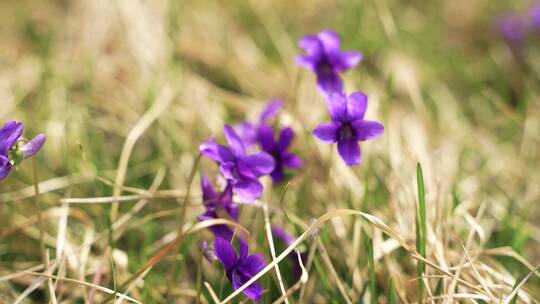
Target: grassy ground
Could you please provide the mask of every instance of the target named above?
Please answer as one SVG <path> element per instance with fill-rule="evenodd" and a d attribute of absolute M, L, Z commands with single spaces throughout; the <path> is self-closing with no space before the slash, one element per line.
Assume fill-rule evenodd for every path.
<path fill-rule="evenodd" d="M 540 262 L 540 59 L 540 34 L 530 39 L 519 53 L 513 52 L 493 30 L 496 17 L 511 7 L 500 1 L 378 1 L 265 0 L 135 1 L 0 1 L 0 122 L 17 119 L 25 122 L 27 138 L 43 131 L 49 137 L 43 151 L 37 157 L 44 238 L 50 258 L 48 270 L 55 278 L 45 280 L 39 242 L 38 212 L 35 206 L 31 162 L 25 162 L 19 171 L 0 183 L 0 303 L 43 303 L 50 300 L 65 303 L 112 303 L 112 289 L 146 303 L 213 303 L 212 292 L 223 301 L 232 291 L 219 265 L 203 259 L 199 243 L 213 240 L 208 230 L 188 230 L 202 211 L 199 184 L 200 172 L 215 173 L 215 166 L 205 158 L 196 163 L 199 142 L 221 132 L 222 124 L 254 119 L 267 100 L 278 95 L 286 102 L 279 123 L 292 126 L 297 134 L 293 149 L 305 160 L 302 172 L 290 176 L 288 188 L 265 181 L 265 192 L 259 204 L 242 206 L 240 224 L 248 229 L 251 250 L 265 254 L 267 262 L 272 260 L 264 225 L 264 208 L 269 208 L 268 219 L 297 237 L 308 231 L 298 249 L 310 253 L 304 262 L 308 277 L 297 283 L 286 259 L 279 266 L 290 303 L 370 303 L 447 302 L 481 303 L 511 301 L 512 290 L 518 290 L 516 303 L 536 303 L 540 298 L 540 275 L 530 273 Z M 334 147 L 316 142 L 309 132 L 320 122 L 328 120 L 323 99 L 316 93 L 313 75 L 294 66 L 297 38 L 330 27 L 341 34 L 344 48 L 362 51 L 366 57 L 359 67 L 344 75 L 347 91 L 363 90 L 369 97 L 367 117 L 383 122 L 386 129 L 383 137 L 363 144 L 362 166 L 349 168 L 340 161 Z M 265 289 L 263 304 L 283 300 L 275 270 L 271 269 L 259 281 Z M 418 211 L 417 163 L 421 163 L 425 188 L 425 222 L 416 224 Z M 341 209 L 362 210 L 376 218 L 347 213 Z M 425 225 L 425 234 L 418 238 L 417 228 Z M 232 303 L 249 302 L 241 294 Z M 127 196 L 115 204 L 114 195 Z M 328 222 L 314 222 L 327 214 Z M 276 244 L 278 255 L 286 248 Z"/>

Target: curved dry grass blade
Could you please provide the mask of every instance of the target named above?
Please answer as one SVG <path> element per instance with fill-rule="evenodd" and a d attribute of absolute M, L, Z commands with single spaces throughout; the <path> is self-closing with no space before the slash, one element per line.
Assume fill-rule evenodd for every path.
<path fill-rule="evenodd" d="M 52 279 L 74 283 L 86 286 L 106 293 L 111 295 L 114 294 L 119 297 L 134 303 L 141 304 L 142 303 L 128 296 L 102 286 L 74 279 L 63 277 L 59 277 L 54 275 L 34 272 L 25 271 L 22 273 L 29 275 L 38 276 L 47 279 L 47 278 Z"/>
<path fill-rule="evenodd" d="M 299 251 L 295 248 L 294 250 L 297 255 L 298 261 L 302 272 L 300 278 L 292 287 L 287 290 L 285 295 L 282 296 L 273 302 L 273 304 L 278 304 L 283 302 L 286 298 L 286 297 L 291 295 L 302 286 L 307 283 L 308 279 L 308 273 L 306 269 L 303 264 Z"/>
<path fill-rule="evenodd" d="M 229 220 L 223 219 L 211 219 L 200 222 L 189 228 L 167 244 L 163 246 L 160 250 L 145 263 L 142 267 L 120 286 L 119 290 L 123 290 L 132 282 L 138 278 L 143 274 L 146 270 L 154 265 L 162 259 L 182 242 L 187 235 L 194 233 L 212 226 L 219 225 L 228 225 L 241 230 L 247 234 L 249 234 L 249 232 L 246 228 L 235 222 Z"/>
<path fill-rule="evenodd" d="M 273 261 L 274 259 L 275 261 L 276 255 L 273 238 L 270 221 L 268 212 L 268 208 L 266 204 L 263 204 L 262 207 L 264 217 L 266 234 L 271 255 Z M 282 297 L 284 297 L 285 304 L 289 304 L 285 287 L 278 264 L 276 264 L 275 269 L 276 274 L 281 292 L 282 292 Z"/>
<path fill-rule="evenodd" d="M 160 93 L 156 100 L 152 105 L 131 130 L 126 139 L 121 153 L 115 180 L 113 192 L 113 197 L 117 197 L 121 195 L 121 191 L 125 178 L 131 153 L 135 145 L 139 138 L 169 105 L 172 101 L 174 97 L 174 92 L 169 86 L 165 86 Z M 118 203 L 114 202 L 112 206 L 110 215 L 111 223 L 115 221 L 118 213 Z"/>
<path fill-rule="evenodd" d="M 518 293 L 521 288 L 531 276 L 539 270 L 540 270 L 540 264 L 537 266 L 532 270 L 514 287 L 512 291 L 507 297 L 504 302 L 504 304 L 509 304 L 512 300 Z"/>
<path fill-rule="evenodd" d="M 220 302 L 219 299 L 209 283 L 205 281 L 204 284 L 209 293 L 211 297 L 215 304 Z"/>
<path fill-rule="evenodd" d="M 396 237 L 398 242 L 402 243 L 408 248 L 410 248 L 402 238 L 392 231 L 389 227 L 374 216 L 359 211 L 347 209 L 341 209 L 329 212 L 321 216 L 306 229 L 302 235 L 301 235 L 273 261 L 239 288 L 234 291 L 224 300 L 219 303 L 223 304 L 230 301 L 257 280 L 281 261 L 303 241 L 316 229 L 326 222 L 333 218 L 342 216 L 351 215 L 361 216 L 365 218 L 381 229 L 391 237 Z"/>

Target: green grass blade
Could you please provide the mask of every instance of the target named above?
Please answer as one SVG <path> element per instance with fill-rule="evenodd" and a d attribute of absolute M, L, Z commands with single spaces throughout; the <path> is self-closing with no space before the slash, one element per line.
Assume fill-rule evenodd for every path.
<path fill-rule="evenodd" d="M 376 304 L 377 302 L 377 288 L 376 283 L 375 266 L 373 248 L 373 240 L 370 238 L 368 241 L 368 245 L 369 267 L 369 276 L 370 298 L 370 303 L 372 304 Z"/>
<path fill-rule="evenodd" d="M 389 276 L 388 283 L 388 303 L 391 304 L 397 304 L 398 302 L 397 297 L 393 284 L 392 278 L 390 277 Z"/>
<path fill-rule="evenodd" d="M 440 279 L 437 284 L 435 289 L 434 296 L 435 297 L 442 295 L 443 289 L 443 279 Z"/>
<path fill-rule="evenodd" d="M 417 169 L 417 176 L 418 198 L 418 210 L 416 226 L 416 247 L 419 254 L 424 257 L 426 256 L 426 217 L 425 194 L 424 183 L 422 169 L 420 164 L 418 162 Z M 418 303 L 423 303 L 424 290 L 425 288 L 423 280 L 420 278 L 423 276 L 425 269 L 425 265 L 423 261 L 418 261 L 417 265 L 418 287 Z"/>

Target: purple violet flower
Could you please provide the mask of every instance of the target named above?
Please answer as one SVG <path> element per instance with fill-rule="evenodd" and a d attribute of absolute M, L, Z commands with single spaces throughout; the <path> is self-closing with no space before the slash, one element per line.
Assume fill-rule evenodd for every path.
<path fill-rule="evenodd" d="M 257 134 L 260 126 L 269 124 L 270 120 L 274 118 L 282 108 L 283 102 L 281 99 L 274 99 L 268 103 L 268 104 L 259 116 L 259 120 L 257 124 L 254 124 L 250 122 L 243 122 L 235 126 L 235 130 L 239 135 L 243 142 L 246 148 L 248 148 L 256 144 L 258 135 Z"/>
<path fill-rule="evenodd" d="M 516 14 L 512 14 L 503 17 L 498 21 L 497 26 L 499 32 L 507 43 L 512 47 L 519 47 L 521 44 L 527 33 L 527 25 L 521 16 Z"/>
<path fill-rule="evenodd" d="M 274 183 L 278 183 L 284 179 L 284 168 L 298 169 L 301 167 L 302 161 L 298 156 L 287 151 L 294 137 L 294 131 L 289 127 L 281 130 L 277 143 L 274 137 L 274 130 L 269 126 L 264 124 L 259 127 L 258 136 L 258 141 L 261 147 L 261 149 L 274 157 L 275 165 L 274 169 L 270 174 Z"/>
<path fill-rule="evenodd" d="M 215 143 L 213 139 L 203 143 L 199 147 L 200 153 L 219 163 L 221 173 L 232 187 L 233 191 L 238 195 L 239 199 L 247 203 L 252 202 L 262 194 L 263 186 L 258 179 L 259 177 L 270 174 L 274 170 L 275 163 L 271 155 L 264 152 L 249 155 L 245 155 L 245 147 L 237 133 L 228 125 L 224 125 L 224 134 L 229 146 L 225 146 Z"/>
<path fill-rule="evenodd" d="M 384 133 L 384 126 L 376 121 L 364 120 L 364 117 L 367 106 L 367 96 L 361 92 L 356 92 L 347 97 L 342 94 L 333 94 L 327 98 L 327 106 L 331 116 L 332 122 L 319 124 L 313 131 L 313 135 L 319 140 L 326 143 L 337 143 L 338 152 L 347 165 L 351 166 L 360 164 L 361 160 L 361 151 L 358 141 L 363 141 L 376 138 Z"/>
<path fill-rule="evenodd" d="M 38 135 L 28 142 L 18 142 L 21 137 L 24 127 L 24 126 L 21 122 L 11 121 L 5 124 L 0 130 L 0 180 L 4 179 L 9 174 L 13 167 L 13 166 L 18 164 L 23 160 L 36 154 L 42 147 L 45 141 L 45 135 L 41 134 Z"/>
<path fill-rule="evenodd" d="M 531 11 L 532 25 L 535 30 L 540 31 L 540 4 L 538 4 L 532 8 Z"/>
<path fill-rule="evenodd" d="M 263 256 L 259 254 L 248 255 L 248 248 L 246 243 L 241 239 L 239 243 L 239 248 L 240 254 L 238 257 L 237 253 L 228 240 L 218 237 L 213 242 L 215 255 L 225 269 L 227 277 L 232 284 L 233 289 L 238 289 L 264 268 L 266 264 Z M 257 283 L 253 283 L 247 288 L 243 292 L 246 296 L 256 302 L 260 300 L 263 290 L 261 286 Z"/>
<path fill-rule="evenodd" d="M 232 188 L 228 183 L 227 185 L 222 193 L 216 193 L 210 182 L 206 176 L 202 176 L 201 183 L 203 201 L 206 211 L 197 217 L 199 221 L 221 218 L 226 218 L 237 221 L 239 217 L 239 206 L 233 203 L 233 197 Z M 215 236 L 224 238 L 230 241 L 232 239 L 234 232 L 226 225 L 217 225 L 209 227 L 209 229 Z"/>
<path fill-rule="evenodd" d="M 296 57 L 296 63 L 300 66 L 314 72 L 317 77 L 317 82 L 320 89 L 327 94 L 334 92 L 343 92 L 343 84 L 339 74 L 357 65 L 362 59 L 363 55 L 359 52 L 349 51 L 343 53 L 340 49 L 340 39 L 337 33 L 329 30 L 319 32 L 317 35 L 309 35 L 299 40 L 299 46 L 305 51 L 305 55 Z"/>

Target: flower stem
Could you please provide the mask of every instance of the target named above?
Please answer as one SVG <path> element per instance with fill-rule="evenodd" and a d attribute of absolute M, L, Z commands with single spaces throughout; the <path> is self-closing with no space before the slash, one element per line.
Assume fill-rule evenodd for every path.
<path fill-rule="evenodd" d="M 47 273 L 49 268 L 49 260 L 46 253 L 45 240 L 44 242 L 45 234 L 45 230 L 41 208 L 40 199 L 40 195 L 38 175 L 37 164 L 36 158 L 32 158 L 33 176 L 33 182 L 35 194 L 34 198 L 35 206 L 37 213 L 37 219 L 39 227 L 39 232 L 40 252 L 42 257 L 42 261 L 44 266 L 44 273 Z M 47 294 L 48 298 L 51 299 L 51 295 Z M 48 294 L 49 290 L 49 289 L 45 288 L 46 289 Z"/>

